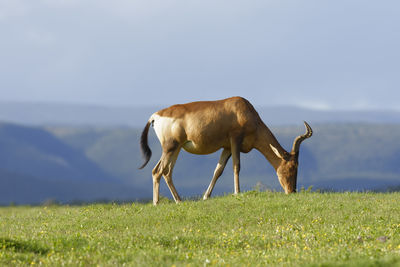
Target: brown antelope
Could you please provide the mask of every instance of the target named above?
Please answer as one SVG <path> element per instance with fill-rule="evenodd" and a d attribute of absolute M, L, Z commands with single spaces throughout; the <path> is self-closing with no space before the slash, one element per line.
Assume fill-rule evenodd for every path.
<path fill-rule="evenodd" d="M 294 141 L 292 149 L 290 153 L 283 149 L 267 126 L 262 121 L 259 115 L 250 102 L 241 97 L 234 97 L 216 101 L 204 101 L 175 105 L 156 112 L 149 119 L 141 135 L 141 148 L 145 161 L 140 169 L 146 166 L 152 154 L 148 144 L 147 138 L 150 125 L 154 127 L 156 134 L 162 146 L 162 156 L 152 171 L 153 183 L 153 204 L 157 205 L 159 198 L 159 185 L 162 174 L 177 204 L 181 200 L 172 182 L 172 172 L 181 148 L 192 154 L 209 154 L 223 148 L 221 155 L 210 184 L 203 197 L 204 200 L 209 198 L 217 180 L 221 175 L 229 158 L 232 156 L 234 175 L 234 195 L 239 193 L 240 152 L 247 153 L 254 148 L 260 151 L 272 165 L 275 169 L 280 183 L 286 194 L 296 192 L 299 149 L 302 141 L 312 136 L 312 129 L 305 121 L 306 133 L 297 137 Z"/>

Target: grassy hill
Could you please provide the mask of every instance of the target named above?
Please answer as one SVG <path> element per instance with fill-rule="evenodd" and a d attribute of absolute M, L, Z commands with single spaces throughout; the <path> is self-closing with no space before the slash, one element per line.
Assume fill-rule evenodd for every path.
<path fill-rule="evenodd" d="M 77 206 L 7 207 L 0 208 L 0 264 L 6 266 L 12 265 L 83 266 L 188 266 L 340 266 L 400 266 L 400 218 L 399 193 L 386 194 L 366 193 L 302 193 L 290 195 L 279 193 L 249 191 L 243 194 L 214 198 L 207 201 L 186 201 L 178 205 L 164 199 L 158 207 L 154 207 L 150 204 L 117 204 Z"/>

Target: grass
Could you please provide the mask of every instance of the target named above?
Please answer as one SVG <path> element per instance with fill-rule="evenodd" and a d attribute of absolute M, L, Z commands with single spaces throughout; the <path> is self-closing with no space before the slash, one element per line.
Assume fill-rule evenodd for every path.
<path fill-rule="evenodd" d="M 251 191 L 235 196 L 231 195 L 213 198 L 207 201 L 186 201 L 178 205 L 164 199 L 158 207 L 154 207 L 150 204 L 99 204 L 79 206 L 0 207 L 0 265 L 95 266 L 209 266 L 213 265 L 252 266 L 400 266 L 400 193 L 385 194 L 369 193 L 300 193 L 287 196 L 281 193 Z"/>

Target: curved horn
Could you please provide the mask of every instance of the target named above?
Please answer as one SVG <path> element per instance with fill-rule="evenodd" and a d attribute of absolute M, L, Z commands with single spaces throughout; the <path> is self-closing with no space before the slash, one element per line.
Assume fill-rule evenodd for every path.
<path fill-rule="evenodd" d="M 295 138 L 292 149 L 292 153 L 298 153 L 299 151 L 300 146 L 301 142 L 308 138 L 312 136 L 313 132 L 311 128 L 308 123 L 304 121 L 304 124 L 306 128 L 306 133 Z"/>

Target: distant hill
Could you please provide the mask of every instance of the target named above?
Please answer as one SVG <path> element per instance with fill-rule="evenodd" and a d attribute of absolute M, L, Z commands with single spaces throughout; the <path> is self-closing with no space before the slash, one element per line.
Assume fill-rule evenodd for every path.
<path fill-rule="evenodd" d="M 314 136 L 303 143 L 301 149 L 299 175 L 299 186 L 310 187 L 331 190 L 361 190 L 384 189 L 390 186 L 400 185 L 400 144 L 398 140 L 400 133 L 400 125 L 368 124 L 317 124 L 313 126 Z M 84 148 L 89 158 L 123 181 L 138 186 L 151 187 L 151 170 L 158 160 L 161 153 L 159 143 L 151 129 L 149 139 L 150 146 L 153 151 L 153 156 L 147 167 L 143 170 L 136 169 L 142 162 L 139 145 L 140 130 L 124 128 L 114 129 L 78 129 L 72 132 L 70 128 L 53 127 L 48 129 L 71 146 Z M 201 195 L 209 183 L 219 157 L 219 153 L 203 156 L 193 155 L 182 150 L 173 173 L 176 187 L 186 195 Z M 241 183 L 243 189 L 251 189 L 259 182 L 272 189 L 281 190 L 273 168 L 258 151 L 254 150 L 247 154 L 242 154 Z M 283 146 L 290 149 L 295 136 L 304 133 L 303 126 L 280 126 L 270 128 Z M 219 180 L 216 187 L 216 193 L 233 192 L 233 176 L 230 161 L 223 175 Z M 164 193 L 169 196 L 169 192 L 164 186 Z M 91 136 L 90 142 L 84 142 Z"/>
<path fill-rule="evenodd" d="M 91 126 L 114 127 L 119 126 L 142 127 L 146 122 L 148 118 L 157 108 L 151 107 L 109 107 L 85 105 L 46 103 L 16 103 L 4 102 L 0 104 L 0 121 L 17 123 L 27 125 L 57 125 L 80 126 Z"/>
<path fill-rule="evenodd" d="M 39 203 L 48 199 L 56 199 L 61 201 L 82 200 L 94 200 L 102 198 L 134 198 L 132 192 L 128 192 L 126 186 L 113 177 L 113 174 L 108 173 L 86 156 L 84 151 L 70 146 L 47 131 L 36 127 L 27 127 L 10 124 L 0 123 L 0 204 L 6 204 L 11 202 L 20 203 Z M 109 188 L 114 188 L 120 195 L 116 194 Z"/>
<path fill-rule="evenodd" d="M 159 159 L 161 151 L 153 130 L 150 131 L 149 142 L 154 155 L 146 168 L 142 170 L 137 169 L 142 162 L 139 146 L 140 129 L 124 127 L 53 126 L 41 127 L 22 126 L 8 123 L 0 123 L 0 204 L 5 205 L 12 203 L 22 204 L 37 203 L 52 199 L 64 202 L 79 201 L 93 201 L 101 199 L 120 200 L 151 198 L 152 185 L 151 170 Z M 301 148 L 298 187 L 341 191 L 348 190 L 383 190 L 388 188 L 395 191 L 400 185 L 400 143 L 398 139 L 400 135 L 400 125 L 386 124 L 312 124 L 314 136 L 303 143 Z M 203 156 L 193 155 L 182 150 L 174 170 L 174 181 L 178 191 L 182 196 L 191 197 L 201 195 L 207 187 L 221 152 Z M 243 191 L 258 187 L 265 189 L 281 190 L 277 177 L 272 167 L 258 151 L 254 150 L 247 154 L 242 154 L 242 164 L 240 182 Z M 303 126 L 275 126 L 270 129 L 286 149 L 291 147 L 294 137 L 304 132 Z M 215 188 L 214 194 L 232 193 L 233 189 L 232 163 L 230 161 Z M 161 193 L 169 198 L 170 194 L 164 182 L 161 186 Z"/>
<path fill-rule="evenodd" d="M 31 125 L 58 125 L 81 126 L 95 126 L 110 127 L 127 126 L 137 128 L 143 127 L 150 115 L 163 107 L 110 107 L 82 105 L 47 103 L 26 103 L 2 102 L 0 105 L 0 121 L 12 122 L 20 124 Z M 312 124 L 321 123 L 392 123 L 396 124 L 400 123 L 400 111 L 379 111 L 375 110 L 353 111 L 333 111 L 315 110 L 296 107 L 268 107 L 257 107 L 256 108 L 267 125 L 299 125 L 304 119 Z"/>
<path fill-rule="evenodd" d="M 84 178 L 88 180 L 97 181 L 112 181 L 112 176 L 106 173 L 102 170 L 94 163 L 79 149 L 70 147 L 50 133 L 43 129 L 31 127 L 26 127 L 9 124 L 0 124 L 0 157 L 1 167 L 14 172 L 28 173 L 33 176 L 40 177 L 49 177 L 53 179 L 66 179 L 79 181 Z"/>

